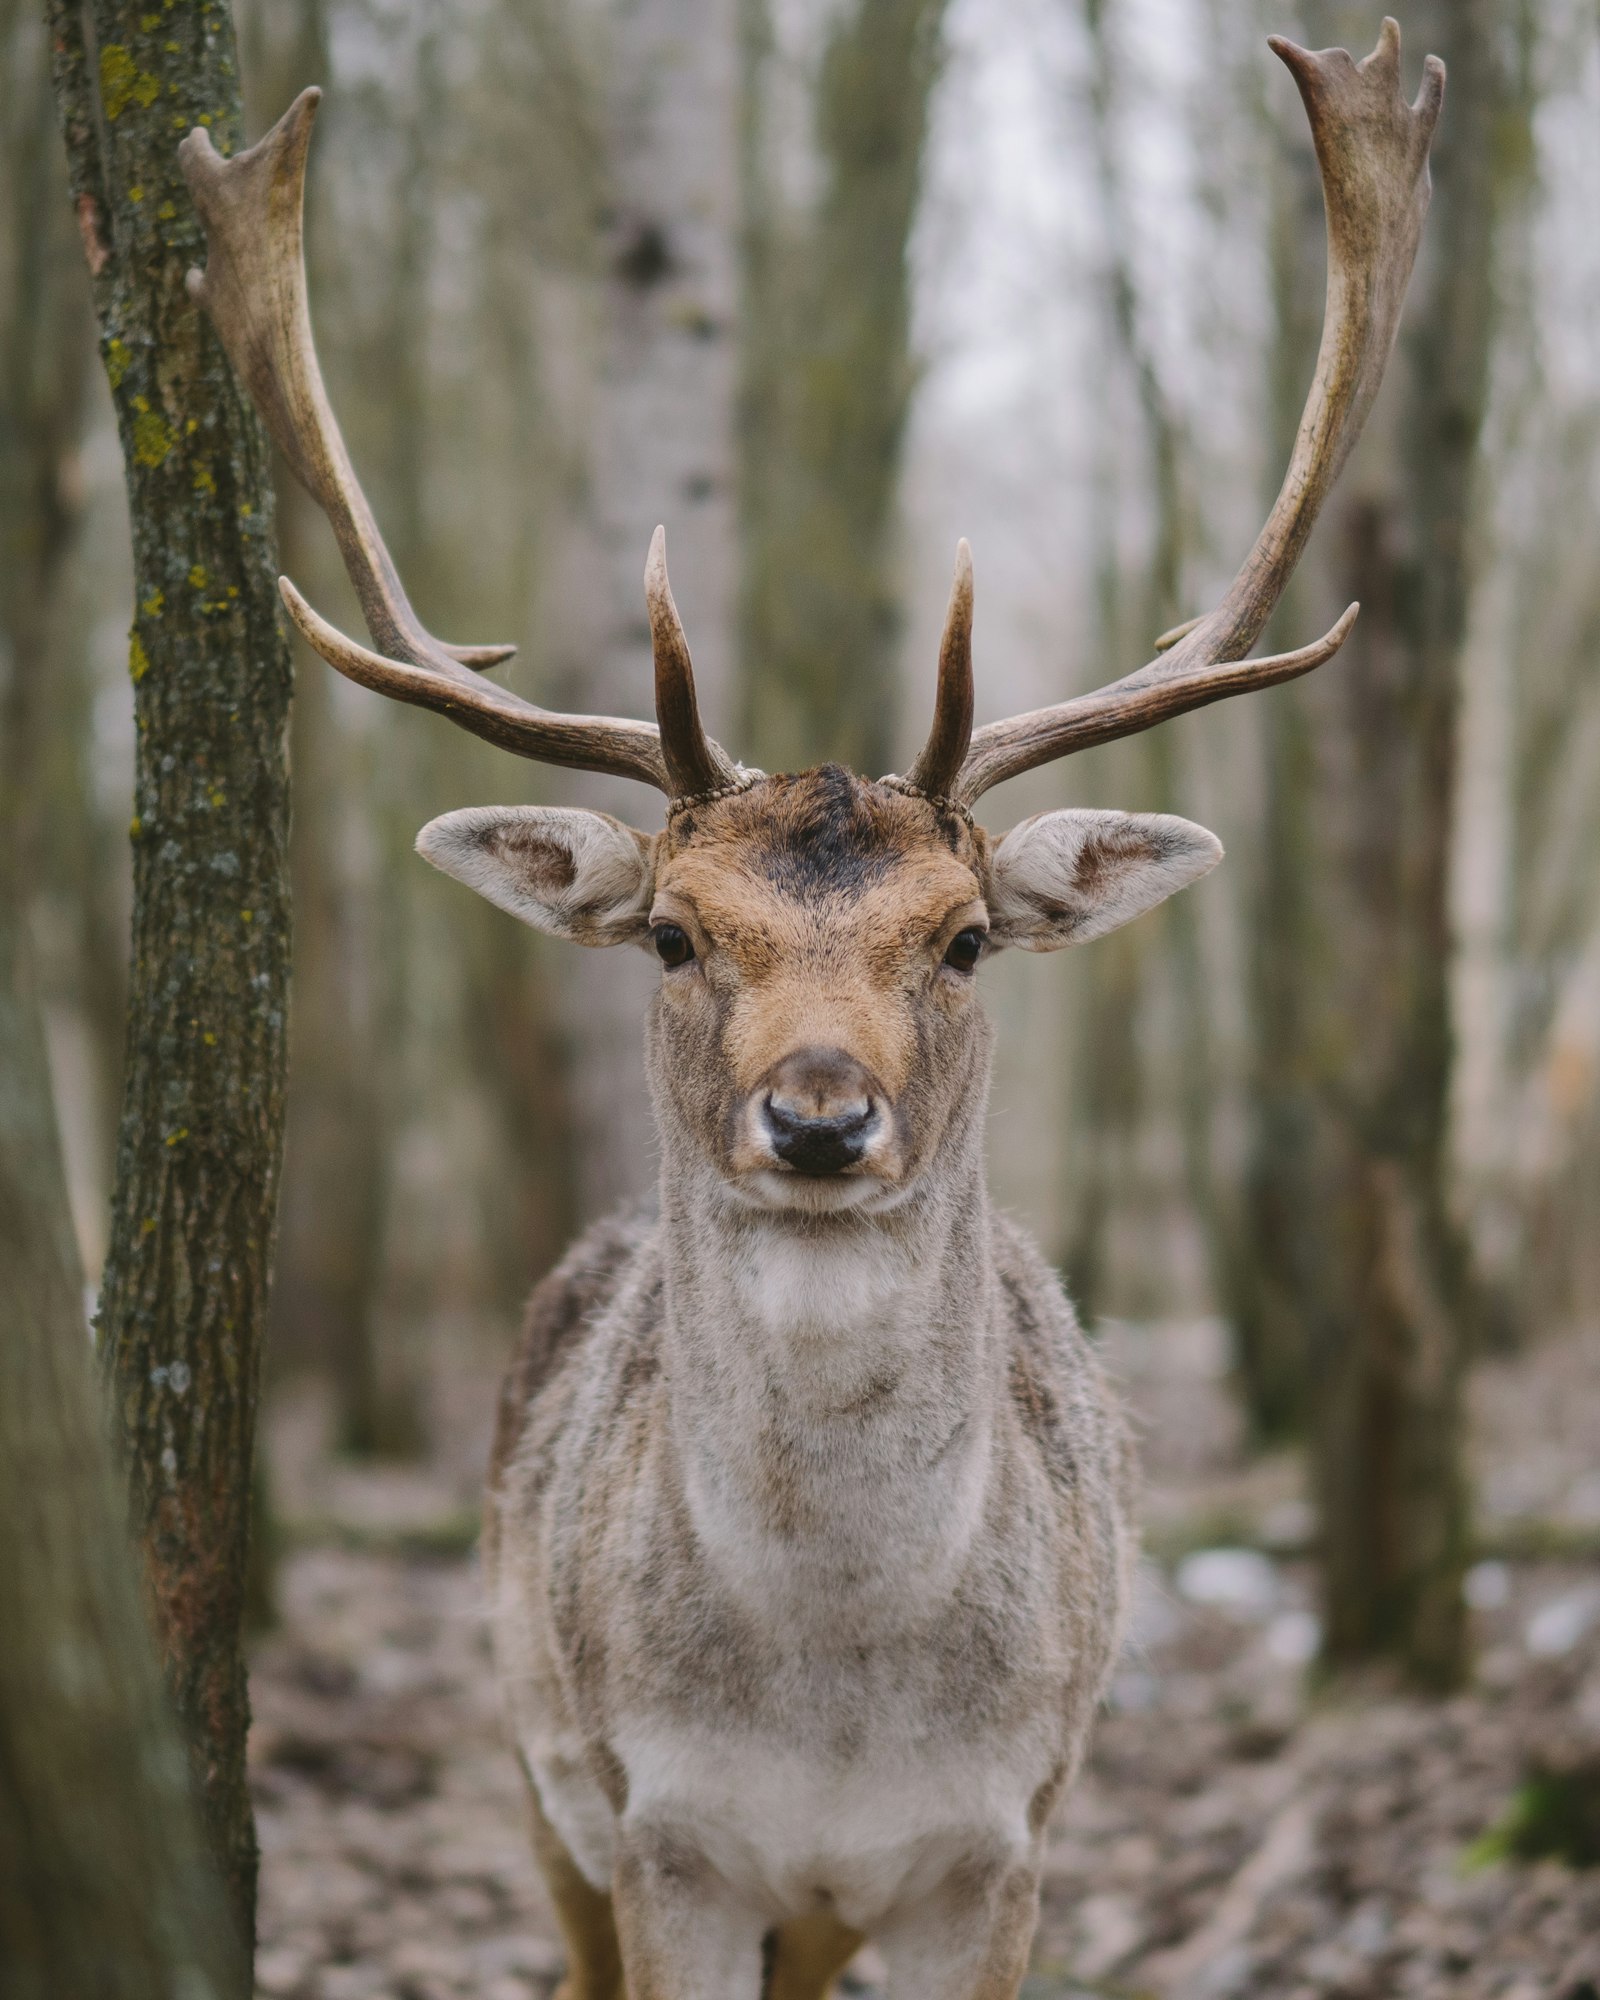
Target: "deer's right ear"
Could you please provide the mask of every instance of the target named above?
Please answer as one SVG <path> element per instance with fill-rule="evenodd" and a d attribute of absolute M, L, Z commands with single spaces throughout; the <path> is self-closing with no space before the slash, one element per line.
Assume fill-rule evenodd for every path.
<path fill-rule="evenodd" d="M 606 815 L 594 811 L 526 806 L 469 808 L 448 813 L 430 822 L 417 837 L 416 848 L 430 863 L 537 930 L 592 946 L 646 942 L 654 876 L 652 843 L 648 837 Z"/>
<path fill-rule="evenodd" d="M 1043 953 L 1101 937 L 1156 906 L 1215 867 L 1222 857 L 1222 845 L 1210 831 L 1176 816 L 1066 809 L 1038 815 L 1007 832 L 994 851 L 988 895 L 992 941 Z"/>

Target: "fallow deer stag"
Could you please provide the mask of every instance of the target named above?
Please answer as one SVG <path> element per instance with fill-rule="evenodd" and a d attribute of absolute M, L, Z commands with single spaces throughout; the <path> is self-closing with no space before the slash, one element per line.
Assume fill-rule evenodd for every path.
<path fill-rule="evenodd" d="M 308 321 L 301 238 L 303 173 L 318 94 L 307 91 L 259 146 L 225 163 L 197 130 L 182 149 L 211 254 L 191 280 L 287 459 L 330 517 L 377 651 L 341 636 L 283 581 L 291 617 L 339 672 L 534 759 L 648 781 L 669 798 L 665 830 L 649 837 L 597 812 L 526 807 L 457 810 L 422 830 L 422 855 L 529 925 L 591 946 L 642 945 L 663 965 L 646 1033 L 662 1161 L 658 1215 L 605 1222 L 536 1291 L 500 1406 L 484 1543 L 498 1668 L 529 1789 L 535 1842 L 570 1952 L 569 2000 L 817 2000 L 865 1935 L 882 1947 L 896 2000 L 1002 2000 L 1017 1993 L 1031 1944 L 1045 1827 L 1078 1761 L 1119 1640 L 1135 1538 L 1124 1427 L 1054 1274 L 987 1200 L 982 1150 L 991 1042 L 973 972 L 997 948 L 1047 951 L 1108 933 L 1212 869 L 1222 850 L 1212 834 L 1176 817 L 1056 810 L 994 837 L 972 820 L 978 796 L 1012 775 L 1206 703 L 1305 673 L 1337 652 L 1356 610 L 1300 652 L 1247 660 L 1372 404 L 1393 340 L 1429 197 L 1428 152 L 1445 76 L 1430 57 L 1416 104 L 1404 102 L 1395 22 L 1364 62 L 1272 41 L 1303 95 L 1322 172 L 1329 234 L 1327 314 L 1317 369 L 1284 484 L 1258 541 L 1219 605 L 1137 671 L 1095 693 L 973 730 L 970 556 L 960 547 L 927 743 L 906 775 L 867 780 L 834 766 L 778 777 L 736 765 L 703 730 L 658 530 L 646 570 L 658 723 L 550 714 L 476 672 L 511 650 L 447 648 L 421 627 L 388 558 L 325 397 Z"/>

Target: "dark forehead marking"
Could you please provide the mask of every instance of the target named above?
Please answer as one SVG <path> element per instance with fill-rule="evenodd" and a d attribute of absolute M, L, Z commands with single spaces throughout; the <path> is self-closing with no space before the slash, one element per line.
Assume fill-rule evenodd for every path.
<path fill-rule="evenodd" d="M 936 841 L 959 859 L 973 860 L 971 831 L 958 815 L 939 811 L 928 800 L 860 778 L 841 765 L 829 764 L 801 773 L 766 777 L 742 792 L 713 803 L 701 813 L 681 812 L 669 825 L 673 849 L 735 842 L 744 865 L 765 878 L 783 895 L 802 901 L 862 892 Z"/>
<path fill-rule="evenodd" d="M 801 898 L 818 893 L 851 893 L 882 879 L 905 853 L 904 829 L 894 825 L 869 786 L 840 765 L 829 764 L 795 777 L 777 779 L 771 809 L 761 822 L 752 856 L 755 866 L 785 894 Z"/>

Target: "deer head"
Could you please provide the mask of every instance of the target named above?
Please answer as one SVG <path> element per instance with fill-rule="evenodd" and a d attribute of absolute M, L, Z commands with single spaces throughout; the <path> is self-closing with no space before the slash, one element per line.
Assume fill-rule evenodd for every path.
<path fill-rule="evenodd" d="M 704 731 L 658 528 L 644 577 L 654 643 L 656 722 L 553 714 L 492 684 L 482 670 L 508 658 L 511 647 L 455 648 L 433 639 L 414 614 L 358 485 L 323 388 L 310 328 L 302 250 L 304 169 L 319 92 L 307 91 L 257 147 L 224 162 L 201 129 L 182 142 L 182 162 L 208 234 L 209 264 L 190 278 L 280 448 L 332 523 L 376 651 L 339 634 L 283 579 L 287 610 L 310 644 L 342 674 L 385 695 L 438 710 L 463 727 L 532 759 L 641 779 L 668 795 L 667 827 L 650 837 L 600 813 L 535 807 L 482 808 L 448 814 L 422 830 L 417 847 L 430 861 L 529 924 L 590 946 L 639 945 L 659 955 L 663 976 L 649 1031 L 658 1114 L 737 1195 L 758 1206 L 823 1210 L 893 1205 L 981 1109 L 989 1043 L 972 976 L 985 953 L 1008 945 L 1042 952 L 1104 935 L 1205 874 L 1222 856 L 1214 835 L 1177 817 L 1068 810 L 1045 813 L 995 839 L 972 820 L 975 800 L 1008 777 L 1204 704 L 1307 673 L 1338 651 L 1357 613 L 1353 604 L 1323 638 L 1293 653 L 1247 660 L 1372 404 L 1390 351 L 1429 199 L 1428 149 L 1443 97 L 1443 65 L 1430 56 L 1415 105 L 1401 95 L 1398 27 L 1389 19 L 1366 60 L 1270 42 L 1300 86 L 1320 164 L 1328 223 L 1328 304 L 1317 368 L 1284 484 L 1256 543 L 1216 610 L 1160 640 L 1152 662 L 1093 693 L 973 730 L 972 561 L 962 543 L 940 652 L 934 724 L 909 772 L 869 781 L 835 767 L 775 778 L 737 765 Z"/>

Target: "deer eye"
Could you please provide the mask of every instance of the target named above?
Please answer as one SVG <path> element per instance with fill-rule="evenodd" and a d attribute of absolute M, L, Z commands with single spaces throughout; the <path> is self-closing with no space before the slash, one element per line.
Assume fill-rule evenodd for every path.
<path fill-rule="evenodd" d="M 679 967 L 696 957 L 688 935 L 679 926 L 669 923 L 658 923 L 653 928 L 653 941 L 659 958 L 668 967 Z"/>
<path fill-rule="evenodd" d="M 957 933 L 948 946 L 943 961 L 945 965 L 961 973 L 972 973 L 982 954 L 986 933 L 979 927 L 969 927 Z"/>

